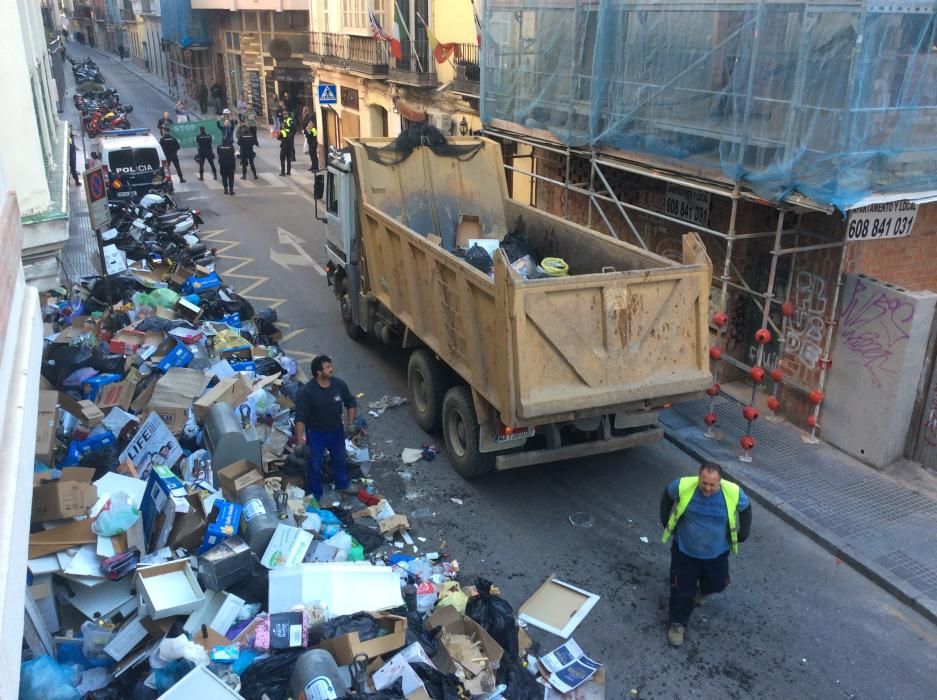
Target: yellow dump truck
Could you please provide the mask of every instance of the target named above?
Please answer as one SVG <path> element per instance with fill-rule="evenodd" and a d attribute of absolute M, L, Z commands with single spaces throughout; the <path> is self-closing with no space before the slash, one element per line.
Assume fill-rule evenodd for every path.
<path fill-rule="evenodd" d="M 392 138 L 353 139 L 344 151 L 330 154 L 325 184 L 328 278 L 340 303 L 345 327 L 352 339 L 371 337 L 412 350 L 407 368 L 410 399 L 416 422 L 427 431 L 442 431 L 450 460 L 460 475 L 469 478 L 499 470 L 614 451 L 660 439 L 656 411 L 664 405 L 699 397 L 710 382 L 708 354 L 708 297 L 713 269 L 698 235 L 685 234 L 681 264 L 509 199 L 499 144 L 488 139 L 470 136 L 432 147 L 397 148 Z M 528 260 L 512 263 L 500 241 L 518 229 L 533 250 Z M 558 257 L 569 267 L 567 276 L 528 278 L 530 263 Z M 466 261 L 465 249 L 491 251 L 491 272 Z"/>

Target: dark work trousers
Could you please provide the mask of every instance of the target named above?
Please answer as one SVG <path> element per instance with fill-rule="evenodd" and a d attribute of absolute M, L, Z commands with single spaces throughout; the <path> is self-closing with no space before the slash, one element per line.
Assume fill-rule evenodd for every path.
<path fill-rule="evenodd" d="M 257 126 L 249 126 L 248 128 L 250 132 L 254 138 L 255 142 L 255 148 L 259 147 L 259 142 L 257 138 Z"/>
<path fill-rule="evenodd" d="M 307 138 L 307 143 L 311 162 L 310 171 L 316 171 L 319 169 L 318 150 L 318 143 L 316 138 Z"/>
<path fill-rule="evenodd" d="M 175 167 L 177 174 L 179 178 L 180 182 L 184 182 L 184 178 L 181 172 L 180 162 L 177 154 L 171 157 L 167 156 L 167 161 Z"/>
<path fill-rule="evenodd" d="M 289 143 L 286 141 L 281 141 L 280 151 L 279 155 L 281 168 L 281 175 L 291 173 L 291 165 L 292 161 Z"/>
<path fill-rule="evenodd" d="M 235 169 L 232 165 L 227 167 L 220 167 L 222 183 L 226 192 L 228 191 L 233 192 L 234 190 L 234 179 Z"/>
<path fill-rule="evenodd" d="M 242 179 L 245 179 L 247 174 L 248 166 L 249 165 L 255 179 L 257 179 L 257 173 L 254 161 L 256 156 L 243 156 L 243 154 L 241 158 L 242 168 Z"/>
<path fill-rule="evenodd" d="M 306 490 L 311 491 L 317 500 L 322 498 L 323 490 L 321 475 L 326 449 L 329 453 L 332 473 L 335 480 L 336 487 L 340 489 L 347 488 L 350 484 L 347 467 L 344 429 L 339 428 L 333 431 L 322 432 L 306 430 L 307 445 L 310 451 L 310 460 L 307 470 Z"/>
<path fill-rule="evenodd" d="M 687 625 L 694 606 L 694 598 L 698 590 L 705 595 L 722 592 L 730 582 L 728 558 L 729 551 L 713 559 L 698 559 L 682 553 L 674 542 L 671 550 L 669 615 L 671 623 Z"/>
<path fill-rule="evenodd" d="M 211 171 L 214 178 L 217 179 L 217 173 L 215 165 L 214 158 L 213 154 L 210 156 L 200 156 L 199 161 L 199 177 L 203 179 L 204 173 L 204 168 L 206 161 L 210 165 Z"/>

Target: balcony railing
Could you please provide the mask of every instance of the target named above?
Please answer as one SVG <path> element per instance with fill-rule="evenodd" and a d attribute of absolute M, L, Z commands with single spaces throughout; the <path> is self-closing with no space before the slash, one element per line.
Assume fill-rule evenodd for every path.
<path fill-rule="evenodd" d="M 327 65 L 375 77 L 387 76 L 389 59 L 386 42 L 369 37 L 327 33 L 313 33 L 310 38 L 309 52 L 312 60 Z"/>
<path fill-rule="evenodd" d="M 135 22 L 135 15 L 134 10 L 130 9 L 120 8 L 120 17 L 123 22 Z"/>
<path fill-rule="evenodd" d="M 408 41 L 402 42 L 402 57 L 391 62 L 388 78 L 391 82 L 417 86 L 432 86 L 437 84 L 438 80 L 435 65 L 435 61 L 429 49 L 428 41 L 418 39 L 412 42 Z"/>
<path fill-rule="evenodd" d="M 472 95 L 479 95 L 480 73 L 479 52 L 478 45 L 474 44 L 460 44 L 461 58 L 454 58 L 455 74 L 452 89 L 457 92 Z"/>

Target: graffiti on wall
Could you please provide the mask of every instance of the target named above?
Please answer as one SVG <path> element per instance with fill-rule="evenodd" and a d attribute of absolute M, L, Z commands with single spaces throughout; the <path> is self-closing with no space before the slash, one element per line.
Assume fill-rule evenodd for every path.
<path fill-rule="evenodd" d="M 914 316 L 914 306 L 909 302 L 877 286 L 870 285 L 861 277 L 857 277 L 848 298 L 844 302 L 840 323 L 839 344 L 846 352 L 858 358 L 868 373 L 868 377 L 874 385 L 880 388 L 893 381 L 898 369 L 892 364 L 892 359 L 909 337 L 910 326 Z"/>
<path fill-rule="evenodd" d="M 793 286 L 793 295 L 794 313 L 788 320 L 785 332 L 785 350 L 792 360 L 808 369 L 815 368 L 822 355 L 824 322 L 827 311 L 828 300 L 827 293 L 827 282 L 825 278 L 808 270 L 797 270 Z"/>

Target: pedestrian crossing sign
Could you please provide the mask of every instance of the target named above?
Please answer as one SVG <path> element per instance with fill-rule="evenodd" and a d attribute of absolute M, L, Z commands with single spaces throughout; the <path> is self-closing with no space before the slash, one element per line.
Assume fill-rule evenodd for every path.
<path fill-rule="evenodd" d="M 337 89 L 335 84 L 320 84 L 318 87 L 318 98 L 320 105 L 337 104 Z"/>

